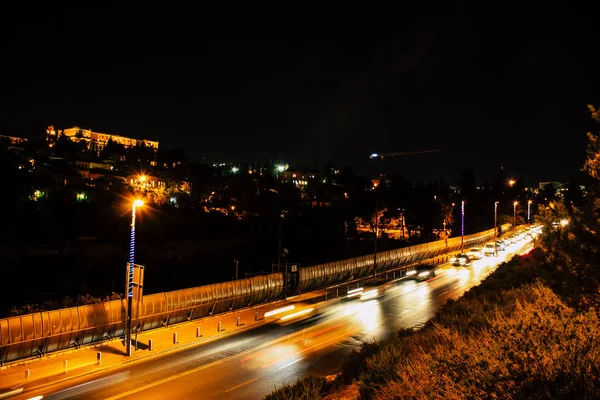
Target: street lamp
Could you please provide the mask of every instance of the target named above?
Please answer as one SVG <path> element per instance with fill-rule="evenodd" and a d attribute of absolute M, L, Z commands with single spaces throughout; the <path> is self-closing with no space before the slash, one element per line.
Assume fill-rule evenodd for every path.
<path fill-rule="evenodd" d="M 378 201 L 376 201 L 375 214 L 375 228 L 374 249 L 374 277 L 377 277 L 377 248 L 378 228 Z"/>
<path fill-rule="evenodd" d="M 465 249 L 464 248 L 464 236 L 465 226 L 464 222 L 465 212 L 465 200 L 462 200 L 461 207 L 461 248 Z"/>
<path fill-rule="evenodd" d="M 134 273 L 135 236 L 135 228 L 136 208 L 144 205 L 143 201 L 138 199 L 133 202 L 132 207 L 132 213 L 131 230 L 130 243 L 129 262 L 127 274 L 128 274 L 127 285 L 127 294 L 126 327 L 125 332 L 126 352 L 127 356 L 131 356 L 131 342 L 132 320 Z"/>
<path fill-rule="evenodd" d="M 514 217 L 513 228 L 516 227 L 516 210 L 518 203 L 518 201 L 514 201 L 513 205 L 514 211 Z"/>
<path fill-rule="evenodd" d="M 495 253 L 497 252 L 496 248 L 497 230 L 497 208 L 499 203 L 497 200 L 494 204 L 494 247 Z"/>
<path fill-rule="evenodd" d="M 531 208 L 532 200 L 528 200 L 528 209 L 527 216 L 528 224 L 530 224 L 531 223 L 530 218 L 530 212 Z"/>

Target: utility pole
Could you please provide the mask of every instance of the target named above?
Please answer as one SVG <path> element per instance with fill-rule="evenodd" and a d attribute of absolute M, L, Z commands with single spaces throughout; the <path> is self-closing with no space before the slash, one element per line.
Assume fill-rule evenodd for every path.
<path fill-rule="evenodd" d="M 465 250 L 464 249 L 464 238 L 465 226 L 464 222 L 465 212 L 465 200 L 462 200 L 461 209 L 461 249 Z"/>
<path fill-rule="evenodd" d="M 376 205 L 375 210 L 375 228 L 374 249 L 374 277 L 378 276 L 377 275 L 377 248 L 378 228 L 378 203 L 376 200 L 375 205 Z"/>
<path fill-rule="evenodd" d="M 497 254 L 496 244 L 497 234 L 497 208 L 499 203 L 497 200 L 494 204 L 494 227 L 494 246 L 495 254 Z"/>
<path fill-rule="evenodd" d="M 235 267 L 235 280 L 238 280 L 238 271 L 239 261 L 236 259 L 234 259 Z"/>

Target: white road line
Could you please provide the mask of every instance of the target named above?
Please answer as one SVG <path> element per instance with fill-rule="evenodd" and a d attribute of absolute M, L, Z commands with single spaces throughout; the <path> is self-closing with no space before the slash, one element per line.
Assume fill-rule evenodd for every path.
<path fill-rule="evenodd" d="M 304 358 L 302 357 L 301 357 L 297 359 L 284 365 L 280 367 L 279 368 L 279 369 L 283 369 L 293 364 L 302 360 Z"/>
<path fill-rule="evenodd" d="M 225 393 L 228 393 L 235 390 L 240 388 L 241 387 L 253 382 L 257 380 L 259 378 L 255 378 L 248 381 L 242 383 L 227 390 L 225 390 Z"/>

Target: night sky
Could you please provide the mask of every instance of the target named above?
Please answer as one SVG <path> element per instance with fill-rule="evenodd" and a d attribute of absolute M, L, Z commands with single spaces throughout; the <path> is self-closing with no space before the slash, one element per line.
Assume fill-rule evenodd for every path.
<path fill-rule="evenodd" d="M 600 103 L 599 28 L 597 14 L 587 9 L 563 9 L 550 14 L 504 15 L 448 7 L 447 12 L 400 24 L 389 34 L 366 35 L 332 30 L 320 40 L 287 40 L 285 32 L 271 32 L 269 40 L 224 40 L 226 30 L 196 29 L 206 19 L 187 18 L 185 10 L 162 11 L 151 17 L 108 7 L 91 9 L 43 9 L 34 16 L 22 9 L 14 16 L 3 16 L 2 73 L 0 120 L 6 134 L 27 137 L 53 123 L 58 129 L 74 126 L 132 137 L 158 140 L 163 148 L 183 148 L 193 160 L 265 162 L 269 157 L 288 161 L 292 167 L 316 166 L 321 170 L 330 159 L 339 167 L 350 164 L 363 175 L 374 171 L 374 162 L 367 156 L 372 152 L 416 151 L 441 148 L 442 152 L 389 159 L 386 168 L 397 170 L 411 179 L 456 181 L 463 166 L 473 165 L 479 181 L 491 180 L 502 166 L 508 176 L 523 176 L 529 186 L 545 180 L 565 181 L 577 175 L 584 158 L 586 132 L 595 128 L 585 105 Z M 251 38 L 253 29 L 231 30 L 230 37 Z"/>

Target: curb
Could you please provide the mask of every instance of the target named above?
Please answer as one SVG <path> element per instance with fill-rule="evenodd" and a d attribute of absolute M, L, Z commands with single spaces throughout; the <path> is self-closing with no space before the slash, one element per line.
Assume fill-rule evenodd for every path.
<path fill-rule="evenodd" d="M 149 358 L 174 351 L 181 350 L 190 346 L 209 343 L 231 335 L 231 334 L 250 329 L 263 324 L 263 322 L 256 324 L 237 327 L 221 334 L 217 336 L 203 338 L 199 340 L 177 345 L 171 348 L 167 348 L 159 351 L 147 352 L 149 353 L 132 359 L 126 359 L 91 371 L 76 375 L 66 377 L 62 379 L 56 380 L 36 386 L 28 387 L 27 391 L 37 390 L 65 382 L 71 380 L 99 373 L 128 364 L 136 362 Z M 35 385 L 35 379 L 34 381 L 22 382 L 13 387 L 14 391 L 8 392 L 0 393 L 0 400 L 3 396 L 17 394 L 18 388 L 30 383 Z M 38 380 L 46 379 L 45 377 Z"/>
<path fill-rule="evenodd" d="M 6 363 L 0 367 L 0 372 L 13 368 L 26 365 L 40 361 L 66 355 L 83 350 L 96 348 L 104 346 L 108 346 L 116 342 L 125 340 L 120 336 L 114 338 L 84 345 L 78 348 L 73 348 L 56 351 L 47 354 L 41 357 L 37 356 L 30 357 Z M 233 310 L 222 313 L 188 321 L 184 321 L 171 325 L 166 326 L 159 328 L 165 330 L 177 327 L 184 327 L 188 325 L 209 321 L 218 317 L 226 317 L 242 310 L 252 310 L 269 306 L 286 301 L 286 299 L 274 301 L 237 310 Z M 140 335 L 145 335 L 158 332 L 157 328 L 140 332 Z"/>

